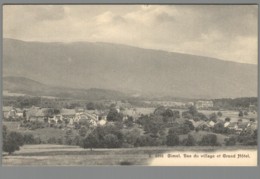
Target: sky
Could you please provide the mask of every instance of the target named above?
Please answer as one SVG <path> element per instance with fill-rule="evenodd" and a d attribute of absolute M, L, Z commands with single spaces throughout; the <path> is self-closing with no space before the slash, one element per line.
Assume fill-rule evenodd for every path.
<path fill-rule="evenodd" d="M 3 9 L 3 37 L 29 41 L 56 42 L 73 42 L 77 41 L 100 42 L 106 42 L 123 44 L 145 48 L 205 56 L 242 63 L 257 64 L 258 48 L 257 44 L 258 34 L 258 9 L 257 5 L 5 5 Z"/>

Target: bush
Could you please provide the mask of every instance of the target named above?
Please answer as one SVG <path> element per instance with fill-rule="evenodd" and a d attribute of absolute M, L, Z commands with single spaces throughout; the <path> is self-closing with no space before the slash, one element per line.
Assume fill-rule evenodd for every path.
<path fill-rule="evenodd" d="M 217 122 L 217 117 L 216 113 L 212 113 L 211 115 L 210 113 L 209 120 L 216 122 Z"/>
<path fill-rule="evenodd" d="M 44 123 L 39 121 L 33 121 L 31 122 L 27 122 L 26 126 L 30 127 L 29 128 L 29 129 L 34 130 L 41 128 L 44 128 L 48 126 Z"/>
<path fill-rule="evenodd" d="M 75 136 L 72 142 L 72 145 L 81 146 L 82 146 L 82 138 L 78 135 L 76 136 Z"/>
<path fill-rule="evenodd" d="M 169 146 L 175 146 L 179 145 L 179 137 L 174 130 L 175 129 L 170 129 L 166 138 L 166 145 Z"/>
<path fill-rule="evenodd" d="M 121 122 L 123 119 L 123 114 L 119 113 L 116 109 L 112 108 L 109 112 L 107 116 L 107 121 L 117 121 Z"/>
<path fill-rule="evenodd" d="M 243 115 L 243 111 L 239 111 L 239 112 L 238 116 L 241 117 L 243 117 L 244 113 Z"/>
<path fill-rule="evenodd" d="M 230 138 L 225 139 L 225 145 L 228 146 L 232 146 L 236 145 L 237 138 L 235 136 L 231 136 Z"/>
<path fill-rule="evenodd" d="M 202 113 L 198 112 L 194 117 L 194 120 L 200 120 L 207 121 L 208 119 L 206 115 Z"/>
<path fill-rule="evenodd" d="M 24 140 L 24 144 L 35 144 L 36 142 L 33 135 L 31 134 L 24 134 L 23 138 Z"/>
<path fill-rule="evenodd" d="M 143 136 L 140 136 L 137 138 L 135 143 L 134 144 L 135 147 L 147 146 L 147 141 L 146 136 L 142 135 Z"/>
<path fill-rule="evenodd" d="M 63 139 L 62 138 L 58 138 L 57 141 L 58 144 L 63 145 Z"/>
<path fill-rule="evenodd" d="M 217 115 L 220 117 L 222 117 L 222 112 L 218 111 Z"/>
<path fill-rule="evenodd" d="M 217 141 L 217 136 L 214 134 L 208 134 L 204 136 L 203 137 L 199 143 L 199 145 L 204 146 L 217 146 L 219 145 Z"/>
<path fill-rule="evenodd" d="M 182 117 L 186 119 L 192 119 L 193 117 L 188 111 L 184 111 L 183 113 L 182 111 Z"/>
<path fill-rule="evenodd" d="M 154 138 L 149 135 L 141 135 L 143 136 L 139 136 L 136 141 L 134 145 L 135 147 L 148 146 L 157 146 L 162 144 L 162 143 L 159 138 Z"/>
<path fill-rule="evenodd" d="M 218 123 L 214 125 L 213 130 L 215 133 L 222 133 L 220 134 L 225 133 L 226 129 L 227 128 L 225 128 L 223 123 Z"/>
<path fill-rule="evenodd" d="M 183 145 L 186 146 L 195 146 L 196 145 L 196 141 L 193 136 L 189 134 L 187 139 L 184 139 L 182 142 Z"/>
<path fill-rule="evenodd" d="M 81 127 L 79 131 L 79 135 L 82 137 L 85 137 L 87 133 L 87 131 L 86 127 L 82 126 L 84 127 Z"/>
<path fill-rule="evenodd" d="M 83 140 L 82 147 L 85 148 L 90 148 L 92 150 L 94 148 L 99 146 L 99 140 L 97 136 L 98 135 L 96 135 L 92 133 L 90 134 Z"/>
<path fill-rule="evenodd" d="M 230 122 L 231 121 L 230 117 L 226 117 L 225 120 L 225 122 Z"/>
<path fill-rule="evenodd" d="M 118 164 L 122 165 L 133 165 L 133 163 L 128 161 L 123 161 Z"/>
<path fill-rule="evenodd" d="M 255 131 L 245 131 L 241 132 L 239 136 L 238 137 L 237 141 L 243 144 L 244 145 L 257 145 L 257 130 L 253 130 Z"/>
<path fill-rule="evenodd" d="M 48 139 L 47 143 L 50 144 L 57 144 L 57 141 L 55 137 L 52 137 Z"/>
<path fill-rule="evenodd" d="M 104 141 L 105 147 L 110 148 L 118 148 L 120 146 L 117 136 L 113 134 L 108 134 L 104 136 Z"/>
<path fill-rule="evenodd" d="M 247 116 L 248 114 L 248 112 L 246 111 L 244 111 L 244 115 Z"/>

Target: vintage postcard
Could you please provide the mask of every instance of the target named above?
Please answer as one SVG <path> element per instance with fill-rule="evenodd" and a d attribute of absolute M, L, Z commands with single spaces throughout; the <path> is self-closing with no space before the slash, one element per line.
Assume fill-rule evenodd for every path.
<path fill-rule="evenodd" d="M 258 79 L 258 5 L 253 5 L 98 5 L 3 5 L 3 33 L 2 118 L 2 166 L 109 166 L 132 165 L 155 166 L 257 166 L 258 97 L 257 93 Z"/>

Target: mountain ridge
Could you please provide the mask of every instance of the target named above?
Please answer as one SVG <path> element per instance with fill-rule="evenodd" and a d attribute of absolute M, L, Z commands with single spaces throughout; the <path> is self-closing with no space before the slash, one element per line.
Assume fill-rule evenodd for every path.
<path fill-rule="evenodd" d="M 129 93 L 129 92 L 147 96 L 167 96 L 197 98 L 212 98 L 235 97 L 257 96 L 257 65 L 232 62 L 211 58 L 157 50 L 144 49 L 137 47 L 99 42 L 98 43 L 86 42 L 61 43 L 37 42 L 27 42 L 16 40 L 4 39 L 3 62 L 3 74 L 6 76 L 21 76 L 43 82 L 44 84 L 61 87 L 86 89 L 93 88 L 114 90 Z"/>
<path fill-rule="evenodd" d="M 5 76 L 4 78 L 3 76 L 3 81 L 4 91 L 8 91 L 10 93 L 17 93 L 22 95 L 37 96 L 49 96 L 61 98 L 76 99 L 94 100 L 107 99 L 118 99 L 124 98 L 128 97 L 124 94 L 120 92 L 111 90 L 103 89 L 92 88 L 88 89 L 81 89 L 65 88 L 54 86 L 50 86 L 34 80 L 22 77 L 10 76 Z"/>

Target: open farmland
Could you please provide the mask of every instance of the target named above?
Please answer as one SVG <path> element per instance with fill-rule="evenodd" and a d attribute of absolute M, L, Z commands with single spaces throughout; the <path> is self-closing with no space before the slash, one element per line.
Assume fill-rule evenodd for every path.
<path fill-rule="evenodd" d="M 50 128 L 42 128 L 34 130 L 30 130 L 26 128 L 22 127 L 19 127 L 20 123 L 21 122 L 3 122 L 3 125 L 5 125 L 9 131 L 14 131 L 19 132 L 24 135 L 25 134 L 31 134 L 36 138 L 41 139 L 39 140 L 43 143 L 47 143 L 47 141 L 51 138 L 62 139 L 65 137 L 66 133 L 66 129 Z M 79 133 L 75 130 L 71 130 L 72 132 L 71 136 L 74 137 Z"/>
<path fill-rule="evenodd" d="M 22 147 L 20 151 L 15 152 L 14 154 L 10 156 L 4 153 L 2 162 L 4 166 L 72 166 L 105 165 L 149 165 L 152 161 L 154 159 L 154 155 L 159 153 L 174 152 L 212 152 L 220 150 L 229 151 L 233 151 L 237 149 L 237 147 L 204 147 L 200 146 L 186 147 L 181 146 L 175 147 L 151 147 L 131 148 L 109 149 L 95 149 L 92 151 L 89 149 L 83 149 L 76 146 L 54 145 L 48 145 L 42 144 L 40 145 L 26 145 Z M 243 146 L 239 149 L 248 150 L 256 150 L 256 147 Z"/>

